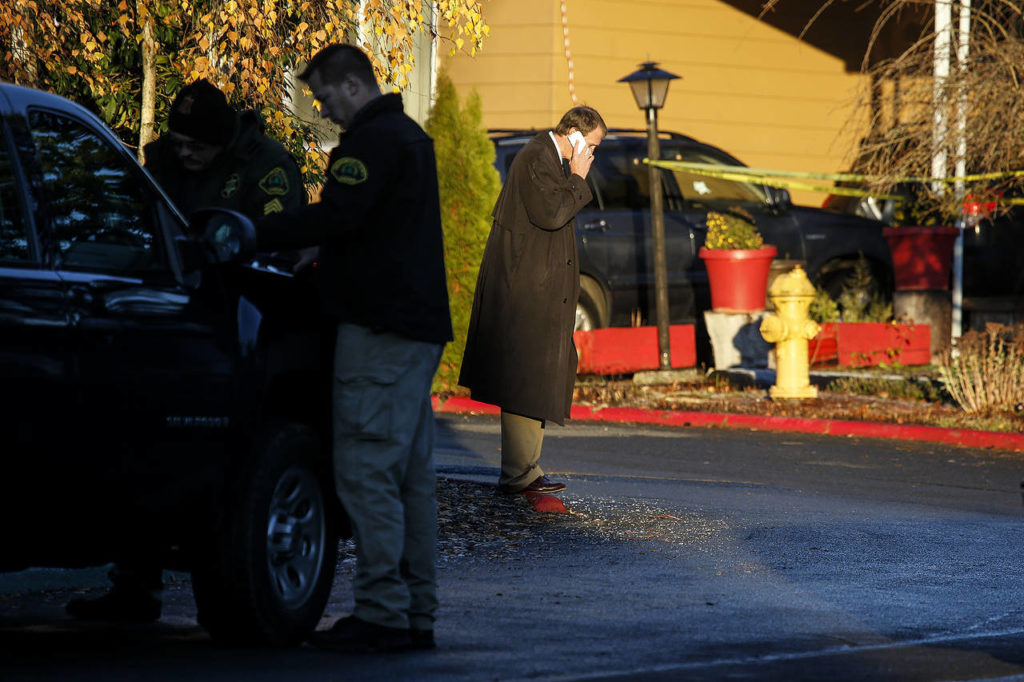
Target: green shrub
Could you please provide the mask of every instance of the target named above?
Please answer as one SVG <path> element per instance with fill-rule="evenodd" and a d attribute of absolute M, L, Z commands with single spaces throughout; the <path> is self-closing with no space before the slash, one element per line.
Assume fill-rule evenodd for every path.
<path fill-rule="evenodd" d="M 456 386 L 464 348 L 478 272 L 490 226 L 490 216 L 500 188 L 500 177 L 494 165 L 495 150 L 482 123 L 480 97 L 473 91 L 461 105 L 453 81 L 442 71 L 438 79 L 436 100 L 425 126 L 426 132 L 434 139 L 445 244 L 445 257 L 454 335 L 454 341 L 446 346 L 433 386 L 434 392 L 451 392 Z"/>
<path fill-rule="evenodd" d="M 840 312 L 837 304 L 822 287 L 816 287 L 814 298 L 811 303 L 808 312 L 808 317 L 819 324 L 824 323 L 838 322 L 840 319 Z"/>
<path fill-rule="evenodd" d="M 862 253 L 855 263 L 852 271 L 844 281 L 838 301 L 833 300 L 823 288 L 816 287 L 815 298 L 812 302 L 809 311 L 809 317 L 816 322 L 890 322 L 894 319 L 892 303 L 885 301 L 876 289 L 870 265 Z"/>

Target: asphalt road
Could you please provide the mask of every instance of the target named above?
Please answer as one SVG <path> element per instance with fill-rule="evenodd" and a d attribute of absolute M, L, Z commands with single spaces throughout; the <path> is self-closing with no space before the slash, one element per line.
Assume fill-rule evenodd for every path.
<path fill-rule="evenodd" d="M 1024 538 L 1020 481 L 1024 474 L 1024 455 L 919 444 L 756 432 L 622 427 L 590 424 L 547 430 L 544 467 L 570 484 L 562 498 L 574 514 L 497 555 L 484 546 L 440 563 L 441 611 L 437 625 L 438 651 L 394 656 L 345 657 L 309 650 L 223 650 L 212 646 L 196 626 L 187 582 L 170 586 L 165 619 L 155 626 L 139 628 L 85 626 L 66 619 L 61 608 L 71 589 L 97 583 L 97 571 L 24 575 L 0 577 L 0 679 L 209 680 L 671 680 L 766 679 L 877 680 L 1024 679 L 1024 582 L 1020 562 Z M 493 481 L 499 457 L 495 418 L 440 417 L 436 450 L 439 469 L 445 476 Z M 350 594 L 344 577 L 337 582 L 325 622 L 344 613 Z"/>

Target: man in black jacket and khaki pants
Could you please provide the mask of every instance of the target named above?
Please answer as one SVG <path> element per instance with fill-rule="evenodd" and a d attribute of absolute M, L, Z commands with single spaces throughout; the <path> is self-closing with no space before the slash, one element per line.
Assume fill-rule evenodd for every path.
<path fill-rule="evenodd" d="M 381 94 L 368 56 L 352 45 L 331 45 L 315 55 L 302 75 L 321 106 L 321 113 L 344 129 L 330 157 L 321 202 L 265 218 L 256 225 L 262 249 L 319 246 L 321 296 L 326 314 L 337 323 L 333 394 L 335 483 L 352 524 L 357 556 L 353 613 L 309 639 L 318 648 L 352 652 L 434 647 L 433 624 L 437 606 L 435 566 L 437 521 L 436 482 L 432 453 L 433 421 L 430 390 L 444 344 L 452 338 L 444 261 L 436 163 L 432 141 L 403 110 L 400 94 Z"/>
<path fill-rule="evenodd" d="M 549 479 L 539 466 L 544 424 L 547 419 L 561 425 L 569 416 L 578 358 L 572 339 L 579 288 L 579 268 L 574 224 L 576 215 L 593 197 L 585 181 L 597 149 L 608 130 L 597 110 L 581 105 L 566 112 L 554 130 L 539 134 L 516 155 L 493 211 L 493 222 L 480 269 L 459 382 L 470 389 L 473 399 L 501 406 L 502 467 L 498 486 L 507 493 L 551 493 L 564 490 L 566 484 Z"/>

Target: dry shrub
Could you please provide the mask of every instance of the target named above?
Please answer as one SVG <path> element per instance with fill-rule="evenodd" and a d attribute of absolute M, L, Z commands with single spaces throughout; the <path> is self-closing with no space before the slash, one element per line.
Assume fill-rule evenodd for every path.
<path fill-rule="evenodd" d="M 940 373 L 949 393 L 965 412 L 975 414 L 992 412 L 1011 408 L 1024 400 L 1024 324 L 1011 327 L 990 322 L 983 331 L 970 331 L 963 335 L 940 362 Z"/>

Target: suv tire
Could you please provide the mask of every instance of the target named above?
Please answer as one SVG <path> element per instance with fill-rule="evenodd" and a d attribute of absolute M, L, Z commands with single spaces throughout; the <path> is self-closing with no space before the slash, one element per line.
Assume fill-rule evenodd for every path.
<path fill-rule="evenodd" d="M 333 494 L 333 485 L 324 485 L 329 476 L 320 462 L 318 440 L 311 429 L 294 423 L 273 428 L 255 445 L 252 461 L 236 484 L 226 506 L 225 523 L 208 560 L 193 571 L 193 586 L 200 622 L 215 640 L 233 644 L 284 646 L 302 641 L 317 626 L 329 596 L 337 562 L 337 543 L 326 494 Z"/>
<path fill-rule="evenodd" d="M 580 293 L 576 311 L 576 321 L 574 330 L 588 331 L 608 326 L 608 310 L 605 297 L 600 285 L 594 280 L 586 276 L 580 276 Z"/>

